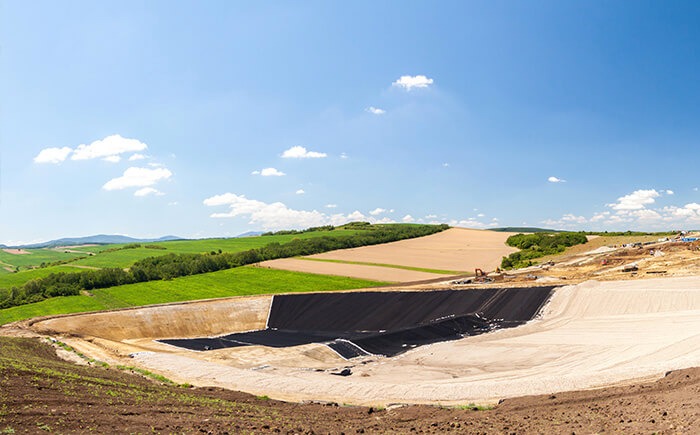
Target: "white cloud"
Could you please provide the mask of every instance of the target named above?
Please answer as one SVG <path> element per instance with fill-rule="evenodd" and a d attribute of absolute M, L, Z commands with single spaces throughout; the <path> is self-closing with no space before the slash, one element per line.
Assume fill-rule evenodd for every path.
<path fill-rule="evenodd" d="M 548 182 L 555 183 L 562 183 L 567 181 L 554 176 L 550 176 L 548 179 Z"/>
<path fill-rule="evenodd" d="M 115 190 L 119 190 L 131 187 L 144 187 L 151 186 L 162 180 L 169 179 L 173 173 L 166 168 L 158 168 L 152 169 L 135 167 L 131 167 L 126 169 L 121 177 L 115 178 L 109 181 L 103 185 L 103 189 L 108 191 Z"/>
<path fill-rule="evenodd" d="M 415 220 L 409 213 L 402 218 L 402 222 L 406 223 L 410 223 L 415 222 Z"/>
<path fill-rule="evenodd" d="M 329 215 L 315 210 L 308 211 L 291 209 L 281 202 L 267 203 L 247 198 L 243 195 L 239 195 L 231 193 L 226 193 L 208 198 L 202 202 L 207 206 L 229 206 L 229 211 L 221 213 L 212 213 L 210 217 L 219 218 L 247 217 L 250 224 L 255 225 L 267 230 L 302 228 L 325 225 L 340 225 L 352 221 L 367 219 L 358 210 L 346 216 L 342 214 Z"/>
<path fill-rule="evenodd" d="M 699 189 L 698 187 L 694 187 L 693 190 L 694 191 L 696 192 L 700 190 Z"/>
<path fill-rule="evenodd" d="M 382 115 L 386 113 L 386 111 L 382 109 L 371 106 L 365 109 L 365 110 L 370 113 L 376 115 Z"/>
<path fill-rule="evenodd" d="M 354 212 L 348 215 L 348 219 L 350 219 L 352 221 L 363 221 L 367 219 L 367 217 L 363 214 L 357 210 L 354 211 Z"/>
<path fill-rule="evenodd" d="M 428 78 L 424 75 L 419 75 L 413 76 L 405 75 L 400 77 L 400 78 L 391 84 L 394 86 L 403 88 L 409 91 L 414 88 L 426 88 L 434 82 L 433 79 Z"/>
<path fill-rule="evenodd" d="M 487 224 L 479 221 L 473 218 L 467 218 L 469 219 L 454 220 L 450 220 L 448 223 L 450 226 L 459 227 L 479 229 L 483 229 L 491 227 L 495 227 L 499 224 L 496 222 L 492 222 Z"/>
<path fill-rule="evenodd" d="M 617 203 L 609 204 L 607 206 L 615 210 L 637 210 L 645 208 L 646 205 L 653 204 L 656 198 L 660 196 L 659 192 L 653 189 L 648 190 L 638 190 L 628 195 L 618 198 Z"/>
<path fill-rule="evenodd" d="M 338 204 L 328 204 L 326 205 L 325 206 L 325 207 L 331 209 L 339 207 L 336 205 Z"/>
<path fill-rule="evenodd" d="M 481 213 L 477 214 L 477 217 L 485 217 L 485 214 L 484 213 Z"/>
<path fill-rule="evenodd" d="M 284 151 L 281 157 L 284 158 L 323 158 L 328 157 L 326 153 L 317 152 L 313 151 L 308 151 L 305 147 L 301 146 L 294 146 Z"/>
<path fill-rule="evenodd" d="M 674 195 L 675 192 L 672 190 L 667 190 L 664 192 L 668 195 Z"/>
<path fill-rule="evenodd" d="M 39 154 L 32 160 L 36 163 L 51 163 L 55 164 L 65 161 L 68 156 L 72 151 L 72 149 L 68 147 L 59 148 L 55 147 L 50 148 L 46 148 L 40 151 Z"/>
<path fill-rule="evenodd" d="M 275 168 L 265 168 L 259 171 L 257 170 L 250 173 L 253 175 L 259 175 L 267 177 L 268 176 L 282 176 L 286 175 L 285 173 L 280 171 Z"/>
<path fill-rule="evenodd" d="M 305 194 L 305 191 L 303 189 L 299 189 L 295 192 L 297 195 L 301 195 Z"/>
<path fill-rule="evenodd" d="M 140 197 L 144 197 L 150 195 L 160 196 L 164 195 L 164 193 L 154 188 L 150 187 L 145 187 L 138 190 L 134 193 L 134 196 Z"/>
<path fill-rule="evenodd" d="M 108 156 L 103 158 L 102 160 L 107 162 L 114 163 L 119 163 L 117 162 L 121 161 L 121 157 L 117 155 L 112 155 L 114 156 Z"/>
<path fill-rule="evenodd" d="M 450 164 L 446 162 L 441 165 L 444 167 L 449 167 L 450 165 Z"/>
<path fill-rule="evenodd" d="M 71 157 L 72 160 L 84 160 L 116 156 L 123 153 L 141 151 L 147 149 L 147 145 L 136 139 L 128 139 L 116 134 L 107 137 L 101 140 L 95 141 L 88 145 L 82 144 L 75 149 Z"/>
<path fill-rule="evenodd" d="M 436 219 L 438 216 L 434 214 L 429 214 L 424 217 L 427 219 Z"/>
<path fill-rule="evenodd" d="M 666 207 L 662 210 L 670 217 L 675 218 L 686 219 L 693 222 L 700 221 L 700 204 L 696 203 L 689 203 L 682 207 L 678 207 L 674 206 L 670 207 Z"/>
<path fill-rule="evenodd" d="M 386 212 L 388 210 L 381 208 L 376 208 L 368 213 L 371 214 L 369 215 L 376 216 Z"/>
<path fill-rule="evenodd" d="M 607 212 L 598 213 L 594 214 L 594 216 L 589 220 L 592 222 L 597 222 L 606 219 L 610 214 L 610 212 L 605 211 Z"/>
<path fill-rule="evenodd" d="M 582 216 L 576 216 L 572 214 L 566 214 L 562 216 L 562 221 L 566 223 L 576 223 L 580 224 L 588 222 L 586 218 Z"/>
<path fill-rule="evenodd" d="M 134 161 L 146 159 L 147 157 L 146 155 L 138 153 L 134 153 L 136 154 L 131 155 L 128 160 L 130 161 Z"/>
<path fill-rule="evenodd" d="M 343 151 L 340 155 L 340 158 L 343 159 L 347 159 L 348 157 L 348 155 L 344 152 Z"/>

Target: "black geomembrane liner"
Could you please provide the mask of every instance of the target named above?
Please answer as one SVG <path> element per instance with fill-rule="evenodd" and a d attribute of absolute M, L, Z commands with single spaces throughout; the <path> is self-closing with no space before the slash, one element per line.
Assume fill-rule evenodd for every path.
<path fill-rule="evenodd" d="M 159 340 L 164 343 L 199 351 L 251 345 L 261 345 L 273 347 L 287 347 L 313 343 L 325 343 L 345 358 L 369 354 L 393 356 L 420 345 L 462 338 L 463 336 L 480 334 L 496 329 L 518 326 L 533 318 L 549 298 L 554 287 L 547 287 L 398 292 L 328 293 L 274 296 L 268 320 L 268 326 L 265 330 L 237 333 L 211 338 L 177 339 Z"/>

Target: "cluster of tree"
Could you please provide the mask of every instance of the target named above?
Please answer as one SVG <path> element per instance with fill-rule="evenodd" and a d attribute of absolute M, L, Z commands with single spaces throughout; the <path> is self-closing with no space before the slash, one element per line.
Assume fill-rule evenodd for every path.
<path fill-rule="evenodd" d="M 311 227 L 306 229 L 300 230 L 282 230 L 274 232 L 266 232 L 260 235 L 262 236 L 283 235 L 290 235 L 322 231 L 326 232 L 331 231 L 335 229 L 335 227 L 331 225 L 325 226 Z"/>
<path fill-rule="evenodd" d="M 588 235 L 611 236 L 669 236 L 678 234 L 681 231 L 650 232 L 646 232 L 632 231 L 628 230 L 623 232 L 610 232 L 606 231 L 602 232 L 584 232 Z"/>
<path fill-rule="evenodd" d="M 165 280 L 186 276 L 218 271 L 256 263 L 273 259 L 310 255 L 329 251 L 384 243 L 434 234 L 450 227 L 446 225 L 386 225 L 365 233 L 343 236 L 334 236 L 326 235 L 304 239 L 295 239 L 284 244 L 272 243 L 263 247 L 235 253 L 216 251 L 199 254 L 170 254 L 142 259 L 136 262 L 127 270 L 116 268 L 108 268 L 70 273 L 54 273 L 47 276 L 29 281 L 20 288 L 13 287 L 10 291 L 0 292 L 0 309 L 33 302 L 56 296 L 78 295 L 81 290 L 89 290 L 156 280 Z"/>
<path fill-rule="evenodd" d="M 509 245 L 520 249 L 520 251 L 511 254 L 507 257 L 503 257 L 501 265 L 501 269 L 509 269 L 525 267 L 533 265 L 533 259 L 562 252 L 568 247 L 580 244 L 587 243 L 587 238 L 584 232 L 561 232 L 559 233 L 548 233 L 518 234 L 509 237 L 506 242 Z"/>

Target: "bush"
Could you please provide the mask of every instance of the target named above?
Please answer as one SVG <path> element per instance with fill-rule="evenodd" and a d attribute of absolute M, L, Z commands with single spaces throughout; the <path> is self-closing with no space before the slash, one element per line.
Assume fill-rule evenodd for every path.
<path fill-rule="evenodd" d="M 518 234 L 511 236 L 507 239 L 506 244 L 522 250 L 511 254 L 507 257 L 503 257 L 501 265 L 501 269 L 509 269 L 526 267 L 534 264 L 532 259 L 563 252 L 568 247 L 580 244 L 587 243 L 587 238 L 585 233 L 575 232 L 563 232 L 559 233 L 548 233 Z"/>

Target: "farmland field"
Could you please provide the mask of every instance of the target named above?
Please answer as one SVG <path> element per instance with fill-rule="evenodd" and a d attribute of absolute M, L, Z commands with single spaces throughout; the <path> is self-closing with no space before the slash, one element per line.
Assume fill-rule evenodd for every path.
<path fill-rule="evenodd" d="M 5 267 L 13 269 L 18 268 L 22 270 L 35 266 L 39 266 L 43 263 L 49 263 L 59 261 L 68 260 L 84 256 L 89 254 L 83 253 L 65 252 L 61 250 L 45 249 L 27 249 L 28 254 L 13 254 L 0 250 L 0 268 L 2 272 L 6 272 Z"/>
<path fill-rule="evenodd" d="M 0 325 L 10 322 L 43 315 L 62 314 L 182 301 L 233 296 L 330 290 L 342 290 L 378 286 L 386 283 L 381 282 L 268 269 L 249 266 L 165 281 L 156 281 L 127 285 L 92 291 L 92 296 L 73 296 L 52 298 L 41 302 L 0 310 Z"/>

